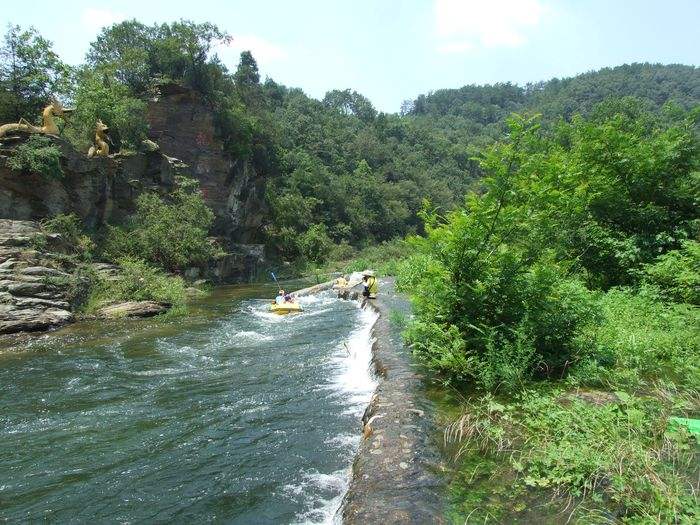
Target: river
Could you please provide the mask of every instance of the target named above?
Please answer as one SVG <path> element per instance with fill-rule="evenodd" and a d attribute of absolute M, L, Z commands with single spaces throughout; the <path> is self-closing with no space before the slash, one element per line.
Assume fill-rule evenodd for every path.
<path fill-rule="evenodd" d="M 272 287 L 241 286 L 220 288 L 195 304 L 187 318 L 78 323 L 50 334 L 6 339 L 0 344 L 0 521 L 107 522 L 332 523 L 348 484 L 351 463 L 360 441 L 359 419 L 376 386 L 370 370 L 370 331 L 375 314 L 358 308 L 357 303 L 338 300 L 328 293 L 301 299 L 306 311 L 301 315 L 277 316 L 268 312 L 268 301 L 259 298 L 275 295 Z"/>

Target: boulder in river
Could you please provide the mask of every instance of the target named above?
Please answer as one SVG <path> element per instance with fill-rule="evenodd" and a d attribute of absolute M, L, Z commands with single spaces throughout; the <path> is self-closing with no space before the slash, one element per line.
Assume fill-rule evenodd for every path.
<path fill-rule="evenodd" d="M 165 312 L 170 308 L 169 304 L 152 301 L 130 301 L 126 302 L 114 304 L 101 308 L 98 312 L 98 316 L 106 318 L 141 317 L 151 317 Z"/>
<path fill-rule="evenodd" d="M 73 315 L 71 312 L 61 308 L 42 308 L 40 304 L 38 308 L 25 307 L 8 304 L 0 304 L 0 334 L 5 333 L 13 333 L 23 331 L 42 331 L 73 321 Z"/>

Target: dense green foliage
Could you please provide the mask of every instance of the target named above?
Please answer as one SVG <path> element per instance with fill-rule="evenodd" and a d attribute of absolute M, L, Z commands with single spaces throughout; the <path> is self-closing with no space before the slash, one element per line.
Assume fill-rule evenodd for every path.
<path fill-rule="evenodd" d="M 80 151 L 86 151 L 95 139 L 95 126 L 98 119 L 110 126 L 109 136 L 112 143 L 119 149 L 135 149 L 146 136 L 147 129 L 146 118 L 146 103 L 137 97 L 123 84 L 116 82 L 103 72 L 85 68 L 79 72 L 73 100 L 75 111 L 70 118 L 70 125 L 66 127 L 65 135 Z"/>
<path fill-rule="evenodd" d="M 42 54 L 49 62 L 25 61 L 33 74 L 13 77 L 31 79 L 41 72 L 45 77 L 40 83 L 23 81 L 25 86 L 43 86 L 34 96 L 34 108 L 46 101 L 48 90 L 68 98 L 77 109 L 68 122 L 65 135 L 83 150 L 93 139 L 96 118 L 109 124 L 113 150 L 137 148 L 147 132 L 144 98 L 156 95 L 162 85 L 174 82 L 197 91 L 214 112 L 218 134 L 232 157 L 248 160 L 267 177 L 267 196 L 271 211 L 263 233 L 272 251 L 287 260 L 305 260 L 319 264 L 333 255 L 336 246 L 350 245 L 357 248 L 423 231 L 419 212 L 425 197 L 444 212 L 457 208 L 468 190 L 479 189 L 483 168 L 475 158 L 481 149 L 501 139 L 507 130 L 506 120 L 512 111 L 542 112 L 544 127 L 554 134 L 559 119 L 572 120 L 576 114 L 592 115 L 597 104 L 611 97 L 637 96 L 638 102 L 627 103 L 631 112 L 643 107 L 657 114 L 670 103 L 664 119 L 700 101 L 700 75 L 695 67 L 634 64 L 521 87 L 505 83 L 437 91 L 405 103 L 400 116 L 378 112 L 367 98 L 352 90 L 332 90 L 320 101 L 269 80 L 262 81 L 253 55 L 244 51 L 236 71 L 229 72 L 216 55 L 216 47 L 227 44 L 231 37 L 212 24 L 183 21 L 149 26 L 131 19 L 104 29 L 95 39 L 78 74 L 69 78 L 47 42 L 33 32 L 13 27 L 6 38 L 5 49 L 16 49 L 16 42 L 24 42 L 24 56 Z M 590 256 L 605 258 L 626 250 L 631 257 L 639 246 L 618 246 L 605 229 L 599 230 L 583 232 L 602 244 Z M 581 155 L 596 155 L 595 151 L 582 151 L 593 144 L 580 128 Z M 639 209 L 635 220 L 656 211 Z M 0 83 L 3 93 L 11 93 L 10 84 Z M 10 63 L 5 53 L 2 63 L 6 71 Z"/>
<path fill-rule="evenodd" d="M 155 268 L 139 258 L 125 257 L 117 261 L 120 268 L 119 276 L 112 278 L 98 278 L 92 289 L 84 309 L 88 313 L 93 313 L 103 306 L 117 302 L 130 301 L 155 301 L 171 305 L 170 314 L 176 314 L 183 313 L 186 299 L 185 283 L 181 277 L 167 274 Z"/>
<path fill-rule="evenodd" d="M 549 118 L 557 119 L 561 117 L 568 120 L 576 114 L 588 115 L 600 103 L 609 98 L 619 98 L 631 96 L 641 100 L 647 108 L 657 108 L 672 100 L 687 111 L 697 105 L 700 94 L 700 80 L 697 67 L 681 65 L 660 66 L 652 64 L 635 63 L 612 68 L 607 68 L 564 79 L 556 79 L 530 84 L 523 87 L 507 83 L 484 86 L 471 85 L 456 89 L 442 89 L 426 95 L 421 95 L 414 101 L 404 103 L 403 113 L 437 117 L 456 116 L 464 118 L 476 125 L 486 126 L 503 121 L 512 113 L 532 110 L 540 112 Z"/>
<path fill-rule="evenodd" d="M 417 318 L 404 333 L 417 356 L 452 384 L 472 383 L 483 393 L 471 396 L 447 435 L 459 442 L 460 470 L 453 489 L 458 522 L 465 518 L 537 521 L 538 516 L 524 516 L 528 498 L 543 491 L 580 503 L 571 513 L 583 522 L 690 523 L 698 519 L 691 486 L 697 463 L 695 439 L 682 429 L 667 431 L 669 415 L 696 416 L 698 408 L 700 336 L 698 308 L 684 303 L 697 303 L 699 211 L 697 113 L 671 109 L 656 113 L 646 111 L 644 102 L 629 98 L 605 101 L 566 122 L 540 124 L 542 118 L 510 118 L 508 139 L 485 148 L 479 158 L 484 174 L 483 191 L 468 193 L 463 206 L 446 214 L 424 207 L 425 236 L 410 240 L 416 252 L 401 264 L 399 285 L 413 296 Z M 475 481 L 475 471 L 487 461 L 492 478 L 511 485 L 520 502 L 508 511 L 492 502 L 481 489 L 490 481 Z M 509 393 L 497 401 L 489 392 Z"/>
<path fill-rule="evenodd" d="M 678 250 L 672 250 L 661 256 L 652 264 L 645 265 L 644 272 L 645 281 L 658 287 L 662 295 L 669 300 L 696 305 L 700 305 L 700 242 L 689 240 L 683 242 L 682 248 Z"/>
<path fill-rule="evenodd" d="M 58 147 L 47 137 L 36 134 L 30 136 L 27 140 L 15 148 L 13 156 L 8 159 L 7 163 L 10 168 L 17 171 L 39 174 L 48 178 L 61 178 L 64 174 L 61 164 L 61 153 Z"/>
<path fill-rule="evenodd" d="M 696 140 L 691 121 L 682 120 L 667 124 L 626 104 L 600 107 L 593 117 L 559 125 L 553 138 L 542 131 L 534 119 L 512 119 L 509 141 L 487 148 L 480 162 L 486 174 L 484 194 L 469 193 L 463 207 L 443 217 L 425 212 L 427 237 L 413 241 L 420 253 L 407 263 L 401 283 L 414 294 L 420 320 L 408 333 L 418 353 L 439 370 L 460 380 L 472 377 L 487 388 L 513 387 L 536 374 L 559 374 L 581 358 L 578 336 L 584 327 L 597 321 L 596 295 L 588 290 L 635 283 L 641 269 L 667 250 L 680 248 L 681 242 L 698 234 L 697 192 L 691 174 L 697 163 Z"/>
<path fill-rule="evenodd" d="M 103 253 L 110 259 L 119 259 L 125 257 L 138 257 L 151 264 L 169 271 L 181 271 L 190 266 L 203 266 L 220 252 L 208 238 L 208 232 L 214 218 L 213 212 L 206 206 L 195 182 L 183 180 L 175 191 L 165 199 L 153 193 L 146 193 L 139 196 L 136 201 L 136 211 L 126 226 L 109 226 Z"/>

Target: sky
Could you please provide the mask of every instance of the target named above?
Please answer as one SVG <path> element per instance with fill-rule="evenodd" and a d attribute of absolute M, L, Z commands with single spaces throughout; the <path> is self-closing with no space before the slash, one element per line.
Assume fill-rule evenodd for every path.
<path fill-rule="evenodd" d="M 571 76 L 591 70 L 633 62 L 676 63 L 700 66 L 700 0 L 264 0 L 226 1 L 204 0 L 122 0 L 117 2 L 72 0 L 24 0 L 0 11 L 0 27 L 10 23 L 34 27 L 54 44 L 54 48 L 67 63 L 79 64 L 102 27 L 133 17 L 146 24 L 184 19 L 215 23 L 233 37 L 233 43 L 216 48 L 221 60 L 233 71 L 243 50 L 251 50 L 259 65 L 261 75 L 288 86 L 302 88 L 307 94 L 320 99 L 329 90 L 351 88 L 367 96 L 380 111 L 397 112 L 402 101 L 436 89 L 509 81 L 518 84 Z"/>

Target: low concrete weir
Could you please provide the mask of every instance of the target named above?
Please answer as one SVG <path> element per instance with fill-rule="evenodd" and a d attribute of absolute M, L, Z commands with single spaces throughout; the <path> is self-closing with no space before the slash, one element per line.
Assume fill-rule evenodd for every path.
<path fill-rule="evenodd" d="M 379 299 L 367 301 L 367 308 L 375 309 L 380 314 L 374 326 L 373 364 L 379 379 L 378 387 L 363 417 L 363 439 L 353 465 L 351 482 L 340 512 L 345 524 L 443 523 L 442 482 L 438 473 L 441 459 L 435 441 L 436 433 L 432 419 L 435 409 L 424 394 L 424 378 L 413 362 L 401 339 L 399 328 L 391 324 L 389 315 L 392 310 L 408 312 L 410 307 L 406 299 L 395 293 L 393 279 L 381 279 Z"/>

